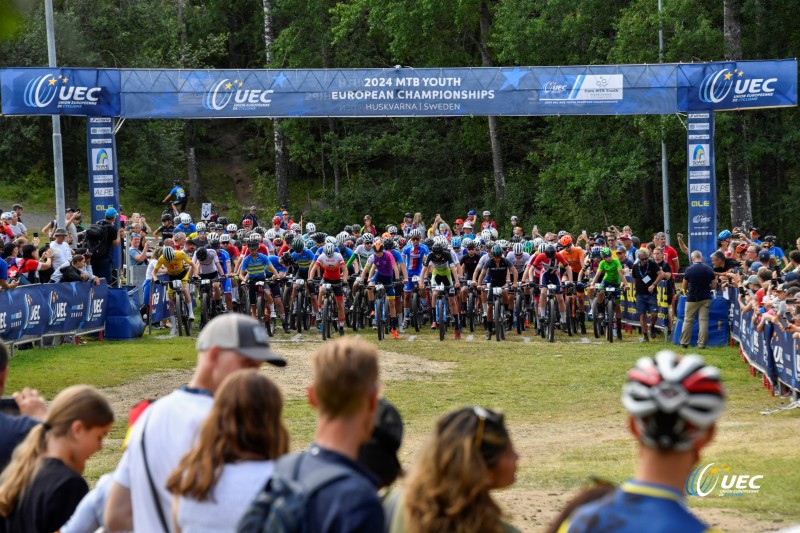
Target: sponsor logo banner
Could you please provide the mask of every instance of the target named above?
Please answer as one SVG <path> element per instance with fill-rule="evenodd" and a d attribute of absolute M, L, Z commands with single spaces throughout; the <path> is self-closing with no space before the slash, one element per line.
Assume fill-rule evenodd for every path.
<path fill-rule="evenodd" d="M 687 189 L 689 200 L 688 232 L 690 237 L 688 245 L 691 250 L 700 250 L 707 261 L 710 261 L 710 256 L 716 249 L 716 190 L 714 148 L 714 112 L 709 112 L 688 114 L 688 132 L 700 130 L 707 131 L 706 139 L 694 139 L 691 133 L 687 135 Z"/>
<path fill-rule="evenodd" d="M 112 69 L 26 68 L 0 69 L 2 104 L 2 113 L 12 115 L 51 115 L 55 114 L 101 116 L 118 116 L 120 112 L 120 71 Z"/>

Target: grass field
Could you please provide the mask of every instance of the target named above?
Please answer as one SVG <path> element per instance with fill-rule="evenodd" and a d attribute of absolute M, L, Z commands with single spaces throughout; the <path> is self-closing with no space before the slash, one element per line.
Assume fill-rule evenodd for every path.
<path fill-rule="evenodd" d="M 497 495 L 509 511 L 511 521 L 525 531 L 541 531 L 568 498 L 593 475 L 622 482 L 635 468 L 636 447 L 626 431 L 626 420 L 619 399 L 625 372 L 640 357 L 666 346 L 660 342 L 641 344 L 630 334 L 623 343 L 568 342 L 566 337 L 551 345 L 536 338 L 526 342 L 511 333 L 506 343 L 486 342 L 479 333 L 469 340 L 440 342 L 426 331 L 411 340 L 407 337 L 380 343 L 384 394 L 397 405 L 406 422 L 406 433 L 400 459 L 408 467 L 439 414 L 470 403 L 504 410 L 521 461 L 515 486 Z M 758 379 L 752 378 L 735 348 L 716 348 L 703 351 L 706 361 L 721 368 L 729 396 L 728 409 L 719 425 L 715 442 L 706 450 L 702 462 L 726 463 L 737 474 L 764 475 L 761 492 L 740 497 L 688 497 L 688 504 L 705 520 L 726 531 L 769 531 L 800 522 L 800 502 L 795 493 L 800 481 L 800 461 L 796 452 L 797 410 L 765 416 L 760 413 L 787 403 L 786 399 L 771 398 Z M 178 338 L 163 338 L 163 334 L 131 342 L 91 342 L 86 345 L 20 352 L 12 361 L 8 392 L 23 386 L 36 387 L 49 398 L 69 384 L 87 383 L 107 389 L 119 417 L 105 450 L 93 459 L 86 474 L 91 480 L 114 468 L 127 424 L 127 409 L 139 399 L 162 396 L 189 378 L 195 357 L 193 342 Z M 305 447 L 313 437 L 314 415 L 305 403 L 304 388 L 310 378 L 309 356 L 319 345 L 319 337 L 310 333 L 297 340 L 278 334 L 275 349 L 286 356 L 290 364 L 284 369 L 270 367 L 264 370 L 282 386 L 286 400 L 285 414 L 295 448 Z M 375 340 L 370 330 L 363 338 Z"/>

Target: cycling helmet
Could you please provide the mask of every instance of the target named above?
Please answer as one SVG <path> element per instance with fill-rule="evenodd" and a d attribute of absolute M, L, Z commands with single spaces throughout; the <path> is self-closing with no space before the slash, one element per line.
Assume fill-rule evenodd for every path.
<path fill-rule="evenodd" d="M 476 248 L 476 242 L 472 239 L 465 239 L 464 242 L 464 246 L 468 249 L 472 249 Z"/>
<path fill-rule="evenodd" d="M 513 247 L 513 251 L 515 255 L 522 255 L 524 252 L 524 247 L 522 243 L 515 243 Z"/>
<path fill-rule="evenodd" d="M 286 244 L 291 245 L 294 241 L 296 237 L 296 234 L 292 231 L 290 230 L 285 233 L 283 238 L 286 243 Z"/>
<path fill-rule="evenodd" d="M 395 242 L 393 239 L 389 238 L 383 240 L 383 246 L 386 251 L 390 251 L 394 249 L 395 249 Z"/>
<path fill-rule="evenodd" d="M 283 245 L 284 241 L 283 237 L 279 234 L 273 239 L 273 244 L 274 246 L 279 247 Z"/>
<path fill-rule="evenodd" d="M 738 254 L 744 253 L 747 250 L 748 246 L 746 243 L 740 243 L 736 248 L 735 252 Z"/>
<path fill-rule="evenodd" d="M 346 225 L 343 229 L 343 231 L 349 234 L 352 234 L 353 229 L 351 225 Z"/>
<path fill-rule="evenodd" d="M 483 240 L 479 237 L 477 237 L 474 239 L 475 245 L 476 247 L 481 248 L 484 244 Z"/>
<path fill-rule="evenodd" d="M 298 223 L 292 223 L 290 227 L 290 229 L 296 233 L 301 233 L 302 229 L 301 225 Z"/>
<path fill-rule="evenodd" d="M 361 233 L 361 226 L 358 224 L 354 224 L 352 227 L 353 234 L 354 233 Z"/>
<path fill-rule="evenodd" d="M 763 238 L 763 242 L 767 242 L 774 243 L 777 241 L 777 237 L 774 235 L 768 235 Z"/>
<path fill-rule="evenodd" d="M 531 254 L 532 253 L 534 248 L 533 243 L 532 241 L 525 241 L 523 245 L 524 254 L 525 253 Z"/>
<path fill-rule="evenodd" d="M 573 244 L 572 237 L 569 235 L 563 235 L 560 239 L 559 243 L 563 246 L 565 247 L 570 246 Z"/>
<path fill-rule="evenodd" d="M 228 234 L 224 234 L 218 237 L 221 243 L 228 242 L 232 241 L 231 240 L 231 236 Z"/>
<path fill-rule="evenodd" d="M 325 242 L 325 238 L 326 236 L 321 232 L 316 232 L 318 233 L 313 234 L 312 239 L 315 243 L 319 245 L 323 245 Z"/>
<path fill-rule="evenodd" d="M 546 247 L 547 249 L 547 244 L 543 242 L 542 242 L 538 245 L 537 250 L 537 252 L 540 253 L 545 253 Z"/>
<path fill-rule="evenodd" d="M 275 238 L 277 234 L 273 229 L 270 229 L 265 232 L 264 237 L 270 240 L 274 239 Z"/>
<path fill-rule="evenodd" d="M 487 216 L 491 216 L 491 212 L 487 210 L 485 210 L 484 212 L 483 210 L 482 216 L 486 217 Z"/>
<path fill-rule="evenodd" d="M 248 246 L 254 249 L 258 249 L 260 246 L 261 240 L 261 236 L 254 232 L 247 238 Z"/>
<path fill-rule="evenodd" d="M 538 238 L 533 239 L 532 244 L 533 242 L 533 247 L 538 250 L 539 246 L 545 241 L 540 237 L 536 237 Z"/>
<path fill-rule="evenodd" d="M 564 230 L 560 230 L 557 234 L 557 239 L 559 239 L 559 240 L 564 236 L 568 234 L 568 232 Z"/>
<path fill-rule="evenodd" d="M 385 248 L 381 239 L 375 239 L 374 242 L 374 249 L 376 253 L 381 251 Z"/>
<path fill-rule="evenodd" d="M 267 230 L 264 228 L 260 226 L 259 226 L 255 228 L 254 227 L 253 232 L 258 233 L 261 237 L 265 236 Z"/>
<path fill-rule="evenodd" d="M 515 235 L 511 238 L 510 242 L 513 243 L 521 242 L 522 240 L 520 237 Z"/>
<path fill-rule="evenodd" d="M 500 239 L 497 244 L 499 244 L 504 250 L 509 248 L 510 247 L 510 243 L 506 240 L 504 239 Z"/>
<path fill-rule="evenodd" d="M 680 357 L 670 350 L 661 350 L 653 357 L 643 357 L 638 360 L 635 368 L 630 370 L 622 392 L 622 403 L 633 419 L 638 431 L 641 442 L 649 447 L 664 450 L 686 451 L 691 450 L 695 439 L 699 436 L 717 420 L 725 408 L 725 393 L 718 368 L 707 366 L 700 356 L 691 354 Z"/>
<path fill-rule="evenodd" d="M 175 258 L 175 251 L 173 247 L 165 246 L 167 247 L 164 247 L 162 252 L 162 256 L 166 262 L 172 262 Z"/>
<path fill-rule="evenodd" d="M 481 238 L 485 241 L 491 240 L 492 236 L 491 232 L 487 229 L 481 231 Z"/>
<path fill-rule="evenodd" d="M 491 249 L 491 253 L 493 257 L 497 258 L 503 256 L 503 250 L 501 246 L 497 244 L 495 244 Z"/>
<path fill-rule="evenodd" d="M 545 248 L 545 252 L 546 257 L 550 259 L 554 258 L 557 251 L 556 246 L 552 244 L 548 244 Z"/>
<path fill-rule="evenodd" d="M 278 224 L 279 224 L 283 221 L 282 220 L 280 216 L 275 216 L 274 218 L 273 216 L 272 223 L 273 225 Z"/>
<path fill-rule="evenodd" d="M 600 255 L 605 258 L 608 257 L 609 257 L 613 254 L 612 253 L 609 247 L 604 247 L 600 249 Z"/>
<path fill-rule="evenodd" d="M 728 229 L 724 230 L 718 234 L 718 240 L 722 241 L 723 240 L 730 239 L 732 234 Z"/>
<path fill-rule="evenodd" d="M 491 227 L 487 229 L 490 233 L 492 237 L 492 238 L 497 239 L 498 235 L 498 233 L 496 229 L 492 227 Z"/>
<path fill-rule="evenodd" d="M 400 236 L 396 237 L 395 237 L 398 247 L 402 249 L 406 244 L 406 240 L 404 237 Z"/>
<path fill-rule="evenodd" d="M 303 239 L 295 239 L 293 243 L 292 244 L 292 249 L 299 254 L 303 252 L 305 249 L 305 243 Z"/>
<path fill-rule="evenodd" d="M 226 226 L 229 224 L 229 219 L 226 217 L 220 217 L 216 220 L 219 225 Z"/>
<path fill-rule="evenodd" d="M 398 230 L 396 226 L 394 225 L 388 225 L 386 231 L 389 233 L 393 236 L 397 234 L 398 232 Z"/>
<path fill-rule="evenodd" d="M 325 243 L 330 243 L 336 245 L 337 241 L 336 237 L 332 236 L 326 236 L 324 240 Z"/>
<path fill-rule="evenodd" d="M 191 223 L 191 216 L 187 213 L 182 213 L 180 216 L 180 220 L 182 224 L 187 224 L 187 225 Z"/>
<path fill-rule="evenodd" d="M 173 217 L 171 214 L 165 213 L 161 215 L 161 221 L 164 222 L 169 221 L 173 219 Z"/>
<path fill-rule="evenodd" d="M 445 237 L 440 235 L 435 237 L 434 240 L 435 243 L 441 243 L 445 248 L 448 246 L 448 242 L 446 238 Z"/>
<path fill-rule="evenodd" d="M 459 237 L 453 237 L 451 241 L 451 244 L 454 249 L 461 248 L 462 244 L 462 239 Z"/>
<path fill-rule="evenodd" d="M 437 242 L 433 244 L 432 248 L 432 252 L 436 254 L 440 254 L 444 253 L 445 249 L 445 246 L 441 243 Z"/>
<path fill-rule="evenodd" d="M 211 233 L 208 237 L 208 242 L 212 244 L 214 244 L 220 242 L 220 236 L 215 233 Z"/>
<path fill-rule="evenodd" d="M 205 223 L 203 222 L 199 222 L 196 224 L 196 228 L 197 232 L 205 232 L 207 229 L 207 227 Z"/>
<path fill-rule="evenodd" d="M 423 235 L 422 236 L 422 232 L 420 229 L 416 228 L 417 229 L 413 229 L 410 233 L 410 238 L 415 239 L 413 238 L 417 238 L 421 239 Z"/>
<path fill-rule="evenodd" d="M 323 248 L 325 255 L 329 256 L 333 256 L 336 252 L 336 248 L 335 244 L 328 242 L 326 242 Z"/>
<path fill-rule="evenodd" d="M 373 235 L 370 233 L 366 233 L 368 234 L 363 235 L 363 240 L 364 244 L 369 244 L 373 243 L 374 239 Z"/>
<path fill-rule="evenodd" d="M 227 225 L 226 229 L 229 233 L 233 233 L 237 231 L 238 229 L 237 225 L 232 223 Z"/>
<path fill-rule="evenodd" d="M 206 248 L 199 248 L 195 253 L 195 257 L 200 261 L 206 261 L 208 258 L 208 253 Z"/>
<path fill-rule="evenodd" d="M 309 222 L 309 223 L 306 224 L 306 233 L 311 234 L 312 234 L 316 232 L 316 227 L 314 223 Z"/>
<path fill-rule="evenodd" d="M 350 237 L 348 233 L 342 232 L 340 232 L 336 237 L 336 242 L 339 247 L 344 246 L 346 240 Z"/>
<path fill-rule="evenodd" d="M 432 250 L 432 245 L 433 247 L 434 243 L 433 239 L 429 238 L 428 238 L 424 240 L 423 243 L 428 249 Z"/>
<path fill-rule="evenodd" d="M 288 266 L 293 263 L 293 259 L 291 253 L 287 251 L 280 255 L 280 261 L 284 266 Z"/>

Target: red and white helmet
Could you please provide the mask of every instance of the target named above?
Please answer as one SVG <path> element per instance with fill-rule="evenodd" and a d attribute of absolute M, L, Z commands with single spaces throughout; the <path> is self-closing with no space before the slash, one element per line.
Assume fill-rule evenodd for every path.
<path fill-rule="evenodd" d="M 680 451 L 690 450 L 695 439 L 699 436 L 717 420 L 725 408 L 725 394 L 718 369 L 705 364 L 700 356 L 692 354 L 680 357 L 670 350 L 662 350 L 653 357 L 641 357 L 634 368 L 629 371 L 627 383 L 623 386 L 622 399 L 623 405 L 633 418 L 643 444 L 653 448 Z"/>

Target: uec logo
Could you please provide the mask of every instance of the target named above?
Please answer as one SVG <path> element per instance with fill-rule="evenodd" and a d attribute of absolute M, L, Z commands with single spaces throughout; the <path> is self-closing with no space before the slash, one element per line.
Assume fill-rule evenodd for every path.
<path fill-rule="evenodd" d="M 58 97 L 59 102 L 82 101 L 97 102 L 99 99 L 98 93 L 101 91 L 101 87 L 88 87 L 65 85 L 67 78 L 60 76 L 58 80 L 52 75 L 45 75 L 33 79 L 28 82 L 24 94 L 24 102 L 26 106 L 31 107 L 44 108 L 48 106 Z M 58 81 L 62 81 L 60 86 Z"/>
<path fill-rule="evenodd" d="M 719 103 L 726 99 L 733 87 L 736 97 L 743 96 L 761 96 L 773 93 L 775 89 L 771 85 L 777 82 L 777 78 L 762 79 L 764 78 L 742 79 L 743 71 L 736 69 L 732 72 L 728 69 L 724 69 L 707 75 L 699 87 L 699 100 L 708 103 Z"/>
<path fill-rule="evenodd" d="M 203 105 L 206 109 L 220 111 L 226 108 L 232 99 L 234 100 L 234 110 L 239 106 L 269 107 L 271 100 L 270 95 L 275 91 L 271 90 L 245 89 L 236 88 L 243 85 L 236 80 L 232 82 L 228 79 L 222 79 L 209 91 L 204 94 Z"/>
<path fill-rule="evenodd" d="M 757 493 L 762 486 L 756 482 L 765 476 L 759 475 L 755 476 L 730 474 L 731 468 L 723 464 L 710 463 L 702 467 L 695 468 L 687 479 L 685 489 L 688 494 L 701 497 L 705 497 L 712 493 L 719 483 L 720 489 L 720 495 L 732 494 Z"/>

